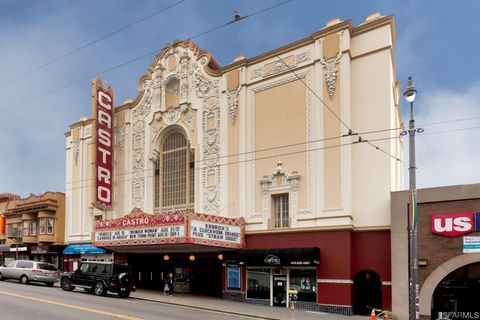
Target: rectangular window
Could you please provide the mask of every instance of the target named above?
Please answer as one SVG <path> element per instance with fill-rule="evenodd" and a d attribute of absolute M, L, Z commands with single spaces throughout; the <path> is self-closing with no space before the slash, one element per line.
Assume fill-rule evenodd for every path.
<path fill-rule="evenodd" d="M 270 299 L 270 269 L 266 268 L 247 268 L 247 298 L 260 299 Z"/>
<path fill-rule="evenodd" d="M 39 221 L 39 234 L 45 234 L 46 224 L 46 218 L 40 218 Z"/>
<path fill-rule="evenodd" d="M 316 275 L 316 269 L 290 269 L 290 290 L 298 290 L 298 301 L 317 302 L 316 287 L 317 282 Z"/>
<path fill-rule="evenodd" d="M 227 289 L 232 289 L 239 290 L 240 288 L 240 267 L 237 265 L 228 265 L 227 268 Z"/>
<path fill-rule="evenodd" d="M 289 228 L 289 197 L 288 193 L 284 193 L 286 194 L 281 194 L 273 195 L 272 198 L 273 207 L 274 225 L 275 228 Z"/>
<path fill-rule="evenodd" d="M 37 221 L 33 220 L 31 220 L 29 226 L 30 230 L 29 232 L 31 236 L 36 236 L 37 234 Z"/>
<path fill-rule="evenodd" d="M 8 224 L 8 229 L 7 227 L 8 232 L 8 236 L 9 238 L 16 237 L 15 232 L 16 234 L 16 227 L 15 229 L 16 224 Z"/>
<path fill-rule="evenodd" d="M 29 221 L 23 221 L 23 234 L 24 236 L 28 236 L 29 234 Z"/>
<path fill-rule="evenodd" d="M 52 218 L 47 218 L 47 234 L 53 234 L 54 232 L 54 219 Z"/>

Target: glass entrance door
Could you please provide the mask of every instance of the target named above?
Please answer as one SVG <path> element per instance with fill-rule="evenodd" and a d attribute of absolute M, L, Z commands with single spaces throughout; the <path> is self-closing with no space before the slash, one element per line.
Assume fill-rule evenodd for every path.
<path fill-rule="evenodd" d="M 286 277 L 284 276 L 274 276 L 273 283 L 273 306 L 281 306 L 286 307 L 287 298 L 286 291 Z"/>

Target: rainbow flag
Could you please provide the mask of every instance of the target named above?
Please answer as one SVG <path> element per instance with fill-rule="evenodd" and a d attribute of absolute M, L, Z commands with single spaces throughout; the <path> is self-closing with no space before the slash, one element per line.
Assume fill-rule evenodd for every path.
<path fill-rule="evenodd" d="M 410 209 L 410 230 L 412 230 L 412 231 L 416 230 L 417 224 L 418 214 L 417 209 L 417 205 L 416 196 L 417 198 L 416 192 L 416 188 L 414 191 L 411 186 L 410 191 L 410 204 L 411 202 Z"/>
<path fill-rule="evenodd" d="M 5 225 L 6 219 L 4 215 L 0 215 L 0 235 L 4 235 L 5 233 Z"/>

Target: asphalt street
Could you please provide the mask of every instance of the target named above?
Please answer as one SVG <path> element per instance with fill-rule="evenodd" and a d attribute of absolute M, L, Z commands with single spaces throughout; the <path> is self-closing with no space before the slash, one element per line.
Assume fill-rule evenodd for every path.
<path fill-rule="evenodd" d="M 60 319 L 76 320 L 84 319 L 95 320 L 116 318 L 117 319 L 137 320 L 142 319 L 197 320 L 205 319 L 212 320 L 231 318 L 232 319 L 252 319 L 248 317 L 186 307 L 156 303 L 156 302 L 133 299 L 122 299 L 115 295 L 102 296 L 100 297 L 86 293 L 78 289 L 72 292 L 66 292 L 57 287 L 47 287 L 42 284 L 35 284 L 23 285 L 14 281 L 0 281 L 0 309 L 1 319 L 29 320 L 33 319 L 37 320 L 46 319 L 51 320 Z"/>

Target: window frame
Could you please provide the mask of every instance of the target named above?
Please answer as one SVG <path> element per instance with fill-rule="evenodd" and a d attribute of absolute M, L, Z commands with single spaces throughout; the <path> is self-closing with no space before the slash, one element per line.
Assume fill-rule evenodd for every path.
<path fill-rule="evenodd" d="M 280 193 L 272 194 L 271 197 L 272 209 L 273 225 L 275 229 L 286 228 L 290 228 L 290 198 L 289 191 L 285 193 Z"/>
<path fill-rule="evenodd" d="M 53 218 L 46 218 L 46 234 L 49 235 L 53 235 L 55 230 L 54 231 L 55 227 L 55 219 Z M 49 223 L 51 220 L 51 231 L 49 231 L 50 225 L 49 227 Z"/>

